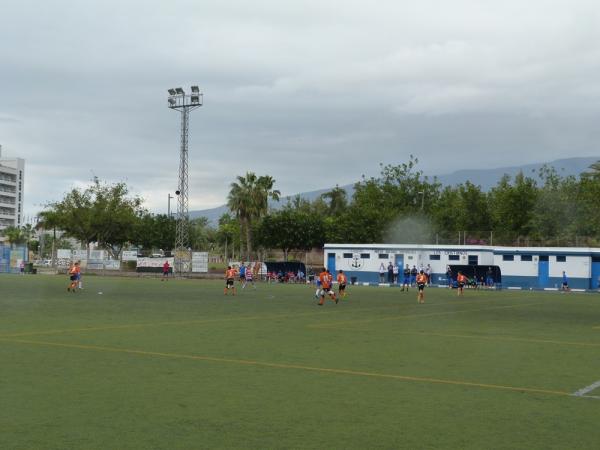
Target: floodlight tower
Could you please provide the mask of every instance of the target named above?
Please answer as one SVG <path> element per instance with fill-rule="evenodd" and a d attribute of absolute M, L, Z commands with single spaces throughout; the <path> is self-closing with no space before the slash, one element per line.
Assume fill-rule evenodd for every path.
<path fill-rule="evenodd" d="M 191 272 L 191 256 L 188 248 L 189 244 L 189 215 L 188 202 L 189 198 L 188 191 L 188 145 L 189 113 L 203 105 L 203 94 L 200 93 L 198 86 L 191 86 L 191 94 L 186 94 L 181 87 L 168 89 L 168 108 L 181 112 L 181 134 L 180 157 L 177 196 L 177 218 L 176 225 L 175 258 L 174 263 L 176 272 L 180 275 Z"/>

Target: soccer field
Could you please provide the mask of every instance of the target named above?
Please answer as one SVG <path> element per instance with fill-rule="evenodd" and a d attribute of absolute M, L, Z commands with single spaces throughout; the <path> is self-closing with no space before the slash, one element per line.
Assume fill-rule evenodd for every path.
<path fill-rule="evenodd" d="M 66 293 L 66 278 L 50 276 L 1 276 L 0 281 L 0 449 L 122 449 L 275 448 L 368 449 L 372 448 L 509 449 L 596 449 L 600 447 L 600 388 L 591 388 L 600 378 L 600 294 L 465 291 L 464 298 L 446 289 L 428 288 L 425 305 L 417 305 L 415 289 L 407 294 L 398 289 L 350 286 L 347 299 L 317 307 L 312 286 L 259 284 L 256 290 L 246 289 L 234 297 L 223 297 L 221 281 L 86 277 L 83 292 Z"/>

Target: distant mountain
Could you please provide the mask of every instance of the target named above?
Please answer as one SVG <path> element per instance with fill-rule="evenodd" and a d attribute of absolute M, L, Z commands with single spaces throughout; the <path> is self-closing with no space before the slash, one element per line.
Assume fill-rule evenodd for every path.
<path fill-rule="evenodd" d="M 600 157 L 580 157 L 556 160 L 551 162 L 489 169 L 469 169 L 456 171 L 451 173 L 437 176 L 438 181 L 444 186 L 455 185 L 469 181 L 486 191 L 495 186 L 502 176 L 506 174 L 513 177 L 522 171 L 526 176 L 537 177 L 538 170 L 545 165 L 555 168 L 561 176 L 577 176 L 588 169 L 590 165 L 600 160 Z M 216 226 L 220 217 L 229 211 L 226 204 L 218 207 L 204 210 L 190 211 L 190 218 L 207 217 L 211 225 Z M 313 201 L 323 194 L 331 190 L 331 188 L 316 190 L 298 194 L 300 197 L 309 201 Z M 279 202 L 270 202 L 270 207 L 280 208 L 297 195 L 282 197 Z M 341 186 L 348 194 L 348 198 L 352 197 L 354 190 L 353 184 Z"/>
<path fill-rule="evenodd" d="M 599 160 L 600 157 L 580 157 L 556 160 L 551 162 L 499 168 L 495 169 L 467 170 L 460 170 L 449 174 L 437 176 L 438 180 L 444 185 L 454 185 L 466 182 L 467 180 L 476 185 L 479 185 L 485 191 L 493 188 L 505 173 L 513 177 L 521 171 L 526 175 L 537 179 L 537 174 L 540 168 L 545 165 L 554 167 L 561 176 L 577 176 L 588 169 L 590 165 Z"/>

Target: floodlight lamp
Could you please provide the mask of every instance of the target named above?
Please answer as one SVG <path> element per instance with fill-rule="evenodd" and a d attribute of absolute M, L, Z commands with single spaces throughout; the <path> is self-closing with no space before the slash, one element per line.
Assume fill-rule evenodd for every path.
<path fill-rule="evenodd" d="M 181 94 L 180 95 L 184 94 L 184 92 L 182 88 L 180 87 L 179 87 L 175 89 L 177 94 Z"/>
<path fill-rule="evenodd" d="M 173 106 L 173 105 L 177 104 L 176 103 L 175 99 L 171 98 L 168 99 L 169 104 Z"/>
<path fill-rule="evenodd" d="M 181 194 L 180 190 L 176 190 L 175 193 L 175 194 L 179 196 Z"/>
<path fill-rule="evenodd" d="M 192 94 L 191 97 L 191 102 L 194 103 L 199 103 L 199 95 L 195 94 Z"/>
<path fill-rule="evenodd" d="M 168 93 L 171 95 L 175 95 L 176 93 L 175 89 L 171 88 L 172 89 L 168 89 Z"/>
<path fill-rule="evenodd" d="M 191 86 L 191 89 L 192 93 L 199 93 L 199 87 L 197 86 Z"/>

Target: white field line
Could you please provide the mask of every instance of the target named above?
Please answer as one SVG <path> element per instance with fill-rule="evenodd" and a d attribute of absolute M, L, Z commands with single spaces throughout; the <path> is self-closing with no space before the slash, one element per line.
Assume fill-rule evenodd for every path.
<path fill-rule="evenodd" d="M 591 396 L 585 395 L 591 392 L 595 390 L 595 389 L 600 388 L 600 380 L 594 383 L 575 392 L 571 395 L 578 397 L 589 397 L 593 398 L 600 399 L 600 397 L 596 396 Z"/>
<path fill-rule="evenodd" d="M 558 288 L 544 288 L 545 291 L 558 291 Z"/>
<path fill-rule="evenodd" d="M 512 290 L 522 290 L 522 288 L 520 287 L 516 287 L 511 286 L 507 287 L 507 289 Z"/>

